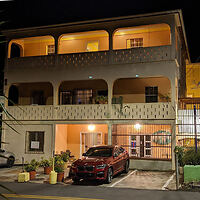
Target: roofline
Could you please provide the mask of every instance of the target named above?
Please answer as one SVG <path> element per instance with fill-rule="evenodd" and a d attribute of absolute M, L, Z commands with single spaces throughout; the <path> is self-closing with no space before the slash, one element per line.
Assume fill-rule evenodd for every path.
<path fill-rule="evenodd" d="M 119 20 L 124 20 L 138 18 L 154 16 L 164 15 L 171 14 L 181 13 L 181 17 L 182 15 L 182 14 L 181 10 L 170 10 L 172 11 L 167 11 L 155 12 L 143 14 L 139 14 L 127 16 L 118 17 L 106 18 L 90 20 L 83 21 L 73 22 L 58 24 L 50 25 L 38 26 L 25 28 L 13 29 L 6 29 L 1 32 L 6 33 L 8 33 L 25 31 L 29 31 L 37 29 L 40 29 L 53 28 L 66 26 L 79 25 L 95 23 L 103 22 L 107 22 Z"/>
<path fill-rule="evenodd" d="M 179 18 L 182 28 L 185 42 L 187 54 L 189 62 L 190 64 L 191 62 L 189 51 L 187 40 L 185 28 L 184 23 L 182 11 L 180 8 L 179 10 L 177 10 L 178 15 L 179 13 Z"/>

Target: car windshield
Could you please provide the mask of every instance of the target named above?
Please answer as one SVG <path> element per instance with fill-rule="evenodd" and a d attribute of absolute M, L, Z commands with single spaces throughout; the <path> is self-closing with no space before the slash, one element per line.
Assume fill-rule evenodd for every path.
<path fill-rule="evenodd" d="M 112 148 L 97 148 L 93 147 L 95 148 L 90 148 L 86 153 L 85 155 L 88 156 L 103 157 L 108 157 L 112 156 Z"/>

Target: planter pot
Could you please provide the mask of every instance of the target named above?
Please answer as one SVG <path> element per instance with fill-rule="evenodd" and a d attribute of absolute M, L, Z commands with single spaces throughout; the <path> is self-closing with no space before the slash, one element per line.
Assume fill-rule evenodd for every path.
<path fill-rule="evenodd" d="M 49 167 L 44 167 L 44 174 L 50 174 L 51 170 L 52 172 L 52 167 L 48 166 Z"/>
<path fill-rule="evenodd" d="M 57 174 L 57 182 L 64 182 L 64 172 L 60 172 L 58 173 Z"/>
<path fill-rule="evenodd" d="M 36 171 L 31 171 L 29 172 L 30 176 L 30 180 L 31 180 L 35 179 L 36 173 Z"/>

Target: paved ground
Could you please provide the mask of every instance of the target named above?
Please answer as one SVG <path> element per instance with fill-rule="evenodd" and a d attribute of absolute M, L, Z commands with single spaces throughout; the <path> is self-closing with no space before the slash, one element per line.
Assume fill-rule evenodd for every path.
<path fill-rule="evenodd" d="M 175 190 L 176 188 L 175 176 L 174 176 L 173 172 L 169 172 L 147 171 L 142 171 L 132 170 L 127 174 L 120 174 L 115 177 L 114 178 L 111 184 L 107 184 L 97 183 L 93 181 L 89 182 L 83 181 L 78 184 L 83 186 L 85 185 L 92 186 L 99 185 L 97 186 L 107 187 L 128 188 L 142 189 L 157 190 Z M 17 182 L 17 179 L 18 173 L 22 172 L 22 167 L 20 166 L 15 166 L 11 168 L 0 168 L 0 182 Z M 43 172 L 43 168 L 39 168 L 37 171 L 36 179 L 29 182 L 34 183 L 48 183 L 49 175 L 44 175 Z M 71 185 L 73 184 L 71 180 L 67 178 L 66 178 L 64 183 L 60 183 L 60 184 Z M 67 177 L 69 169 L 65 169 L 65 177 Z"/>
<path fill-rule="evenodd" d="M 16 194 L 11 194 L 4 189 L 0 187 L 0 193 L 7 193 L 6 195 L 9 199 L 14 200 L 26 200 L 30 199 L 45 200 L 43 199 L 50 200 L 103 200 L 101 199 L 110 200 L 127 200 L 131 199 L 138 200 L 145 200 L 149 199 L 158 200 L 186 200 L 190 199 L 195 200 L 200 200 L 200 193 L 198 192 L 171 191 L 153 190 L 146 190 L 129 188 L 107 187 L 97 186 L 67 185 L 62 185 L 58 184 L 54 185 L 46 184 L 24 183 L 15 183 L 17 182 L 8 183 L 4 182 L 3 184 L 7 187 L 16 192 Z"/>

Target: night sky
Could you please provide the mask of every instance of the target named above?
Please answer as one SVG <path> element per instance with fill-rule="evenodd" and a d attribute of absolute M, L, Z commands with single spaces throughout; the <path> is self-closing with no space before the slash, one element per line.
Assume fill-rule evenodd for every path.
<path fill-rule="evenodd" d="M 178 9 L 182 9 L 186 32 L 187 39 L 191 58 L 192 62 L 200 62 L 198 58 L 200 54 L 198 50 L 199 44 L 200 29 L 198 28 L 199 22 L 199 8 L 198 1 L 194 0 L 189 1 L 183 0 L 162 0 L 158 1 L 148 0 L 117 0 L 113 1 L 109 0 L 63 0 L 21 0 L 5 1 L 0 0 L 0 10 L 2 11 L 0 14 L 0 21 L 4 20 L 8 21 L 5 25 L 1 26 L 1 29 L 15 28 L 30 27 L 35 26 L 56 24 L 70 22 L 111 17 L 115 17 L 154 12 L 164 11 Z"/>

